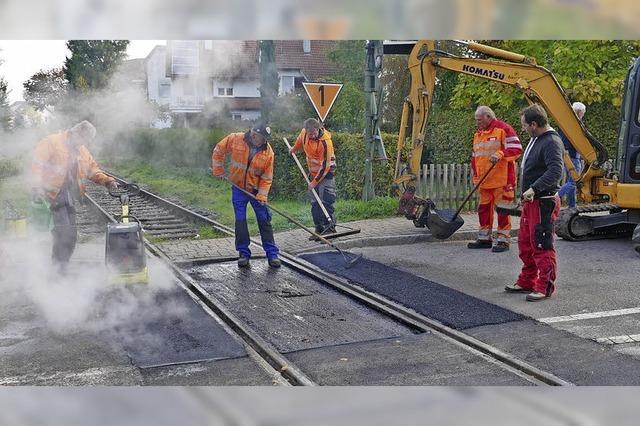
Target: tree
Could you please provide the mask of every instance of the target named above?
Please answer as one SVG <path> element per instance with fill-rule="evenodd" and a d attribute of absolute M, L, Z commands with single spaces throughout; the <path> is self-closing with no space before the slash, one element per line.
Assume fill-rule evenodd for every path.
<path fill-rule="evenodd" d="M 332 129 L 344 131 L 361 132 L 364 127 L 366 100 L 364 90 L 364 67 L 366 59 L 366 42 L 362 40 L 344 40 L 337 43 L 336 47 L 329 52 L 327 56 L 337 70 L 329 76 L 332 80 L 343 83 L 343 87 L 329 115 L 329 121 Z"/>
<path fill-rule="evenodd" d="M 71 56 L 66 58 L 63 69 L 65 77 L 72 89 L 83 91 L 101 89 L 106 87 L 110 78 L 117 67 L 126 57 L 126 51 L 129 41 L 127 40 L 73 40 L 67 42 L 67 47 L 71 52 Z"/>
<path fill-rule="evenodd" d="M 640 55 L 640 42 L 629 40 L 595 40 L 577 41 L 557 40 L 553 41 L 545 40 L 530 41 L 524 40 L 506 40 L 485 43 L 496 47 L 534 57 L 539 65 L 551 71 L 571 100 L 579 100 L 586 104 L 605 103 L 617 109 L 621 104 L 622 85 L 628 68 L 635 57 Z M 458 83 L 455 87 L 451 103 L 454 108 L 466 108 L 479 104 L 485 104 L 500 109 L 508 109 L 522 105 L 522 95 L 513 88 L 474 77 L 460 76 Z"/>
<path fill-rule="evenodd" d="M 409 94 L 410 82 L 410 77 L 407 68 L 407 55 L 385 55 L 383 62 L 383 69 L 380 82 L 383 88 L 382 113 L 382 130 L 390 132 L 398 132 L 405 97 Z"/>
<path fill-rule="evenodd" d="M 277 70 L 275 62 L 275 44 L 273 40 L 263 40 L 259 42 L 260 56 L 260 73 L 261 83 L 260 87 L 261 115 L 262 119 L 268 122 L 274 107 L 276 98 L 278 94 L 279 83 Z"/>
<path fill-rule="evenodd" d="M 11 130 L 12 118 L 11 110 L 8 103 L 8 86 L 6 81 L 4 78 L 0 78 L 0 129 L 7 131 Z"/>
<path fill-rule="evenodd" d="M 33 106 L 36 110 L 41 111 L 48 106 L 54 106 L 58 104 L 67 93 L 68 82 L 65 80 L 63 68 L 57 68 L 49 70 L 41 70 L 34 74 L 23 84 L 24 88 L 24 97 L 26 102 Z"/>

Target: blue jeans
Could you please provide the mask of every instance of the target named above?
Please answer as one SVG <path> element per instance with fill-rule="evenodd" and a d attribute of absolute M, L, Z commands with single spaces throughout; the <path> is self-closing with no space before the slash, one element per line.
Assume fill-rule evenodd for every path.
<path fill-rule="evenodd" d="M 269 259 L 278 258 L 279 250 L 275 243 L 271 221 L 271 215 L 268 207 L 258 202 L 234 187 L 232 190 L 232 200 L 235 216 L 235 240 L 236 249 L 241 256 L 251 258 L 251 250 L 249 249 L 250 239 L 247 222 L 247 204 L 250 202 L 255 213 L 262 240 L 263 247 Z"/>
<path fill-rule="evenodd" d="M 576 206 L 576 188 L 575 183 L 568 170 L 567 171 L 567 178 L 566 182 L 560 189 L 558 193 L 560 198 L 567 196 L 568 207 L 572 208 Z M 575 158 L 571 158 L 577 173 L 580 173 L 582 168 L 580 160 Z"/>

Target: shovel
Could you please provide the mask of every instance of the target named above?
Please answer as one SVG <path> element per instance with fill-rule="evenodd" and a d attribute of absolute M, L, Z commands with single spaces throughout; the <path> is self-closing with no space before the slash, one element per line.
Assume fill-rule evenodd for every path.
<path fill-rule="evenodd" d="M 426 224 L 435 238 L 444 240 L 449 237 L 459 229 L 464 224 L 464 220 L 459 215 L 462 209 L 496 165 L 497 162 L 491 165 L 471 191 L 465 198 L 457 210 L 449 209 L 438 210 L 434 207 L 430 209 L 430 213 L 427 218 Z"/>
<path fill-rule="evenodd" d="M 358 255 L 350 254 L 355 257 L 349 259 L 346 253 L 322 236 L 309 229 L 301 223 L 283 212 L 264 202 L 263 204 L 270 208 L 272 210 L 279 214 L 292 223 L 316 237 L 320 241 L 328 245 L 339 252 L 342 256 L 345 262 L 347 268 L 349 268 L 362 258 L 362 254 Z M 221 177 L 234 187 L 253 199 L 258 201 L 256 197 L 251 193 L 236 185 L 225 177 Z"/>

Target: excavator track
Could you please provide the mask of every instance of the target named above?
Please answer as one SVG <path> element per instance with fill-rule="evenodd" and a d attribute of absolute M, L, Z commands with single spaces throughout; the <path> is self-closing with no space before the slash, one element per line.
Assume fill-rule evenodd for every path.
<path fill-rule="evenodd" d="M 601 239 L 618 238 L 631 235 L 634 229 L 634 225 L 626 224 L 621 224 L 603 227 L 594 229 L 592 224 L 593 216 L 581 215 L 585 213 L 591 213 L 606 212 L 613 214 L 623 211 L 622 208 L 614 204 L 589 204 L 580 206 L 573 208 L 566 208 L 561 210 L 557 220 L 555 230 L 557 235 L 565 240 L 574 241 L 579 241 Z"/>

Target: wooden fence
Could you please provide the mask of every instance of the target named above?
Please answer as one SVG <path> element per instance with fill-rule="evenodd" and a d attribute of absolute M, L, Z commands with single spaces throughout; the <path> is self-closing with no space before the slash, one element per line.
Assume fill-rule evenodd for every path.
<path fill-rule="evenodd" d="M 425 164 L 422 169 L 420 185 L 418 191 L 421 196 L 431 198 L 435 203 L 438 208 L 458 208 L 466 196 L 474 188 L 470 164 Z M 477 192 L 469 201 L 464 209 L 465 211 L 477 209 L 479 199 Z M 519 168 L 516 164 L 516 177 L 519 173 Z M 516 189 L 516 193 L 519 193 L 519 189 Z"/>

